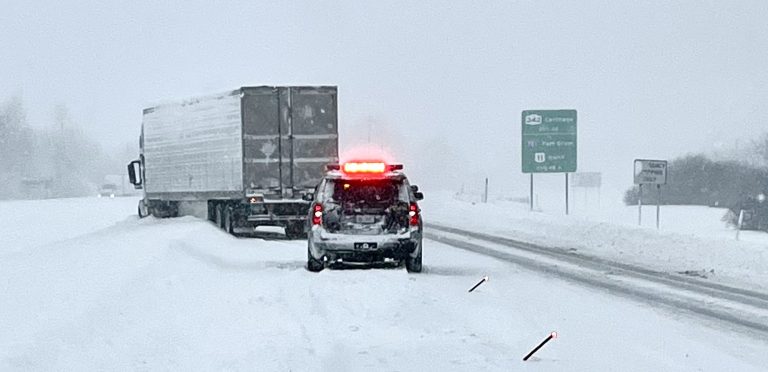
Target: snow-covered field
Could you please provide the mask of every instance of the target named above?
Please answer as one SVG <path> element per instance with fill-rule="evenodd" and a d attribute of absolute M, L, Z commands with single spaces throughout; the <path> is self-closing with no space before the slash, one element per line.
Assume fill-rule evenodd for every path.
<path fill-rule="evenodd" d="M 742 230 L 739 242 L 735 240 L 735 230 L 721 221 L 725 209 L 691 206 L 661 206 L 661 230 L 655 229 L 655 207 L 645 207 L 643 211 L 643 227 L 637 226 L 637 208 L 604 203 L 603 208 L 577 209 L 573 215 L 565 216 L 563 210 L 549 208 L 542 212 L 530 212 L 527 204 L 509 201 L 492 200 L 487 204 L 463 200 L 452 194 L 428 195 L 423 204 L 425 221 L 489 233 L 547 246 L 577 249 L 581 253 L 633 264 L 671 273 L 687 272 L 721 283 L 768 292 L 768 233 Z"/>
<path fill-rule="evenodd" d="M 61 241 L 112 226 L 117 221 L 124 220 L 128 215 L 135 214 L 138 198 L 131 197 L 107 198 L 79 198 L 15 201 L 0 201 L 0 259 L 4 255 L 17 252 L 25 252 L 32 248 L 53 242 Z"/>
<path fill-rule="evenodd" d="M 528 271 L 500 261 L 430 241 L 425 242 L 425 273 L 410 276 L 404 269 L 327 270 L 315 275 L 304 270 L 307 243 L 299 241 L 240 239 L 226 235 L 206 222 L 192 217 L 164 220 L 135 218 L 135 199 L 98 200 L 94 199 L 0 202 L 0 370 L 457 370 L 533 370 L 537 371 L 632 370 L 763 370 L 768 363 L 767 340 L 755 340 L 668 309 L 660 309 Z M 526 363 L 521 358 L 553 330 L 560 334 Z M 438 203 L 425 204 L 425 218 L 439 215 Z M 466 291 L 486 274 L 491 279 L 471 294 Z M 503 224 L 485 218 L 488 228 L 498 232 Z"/>

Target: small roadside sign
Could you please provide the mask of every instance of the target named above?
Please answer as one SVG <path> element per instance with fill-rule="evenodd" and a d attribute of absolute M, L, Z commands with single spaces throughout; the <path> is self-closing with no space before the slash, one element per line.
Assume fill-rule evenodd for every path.
<path fill-rule="evenodd" d="M 657 190 L 656 217 L 656 228 L 659 229 L 660 223 L 660 207 L 662 195 L 661 190 L 661 185 L 667 184 L 667 170 L 668 162 L 664 160 L 636 159 L 634 161 L 634 183 L 638 185 L 638 225 L 642 225 L 642 207 L 643 185 L 655 185 Z"/>
<path fill-rule="evenodd" d="M 576 173 L 572 173 L 571 176 L 572 186 L 574 187 L 597 188 L 601 186 L 601 172 L 578 172 Z"/>
<path fill-rule="evenodd" d="M 634 183 L 639 185 L 648 184 L 663 185 L 667 183 L 667 168 L 668 162 L 664 160 L 634 159 Z"/>

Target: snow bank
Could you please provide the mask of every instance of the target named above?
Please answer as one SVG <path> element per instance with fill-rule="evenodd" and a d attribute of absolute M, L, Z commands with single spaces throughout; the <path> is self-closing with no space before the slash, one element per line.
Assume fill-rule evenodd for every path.
<path fill-rule="evenodd" d="M 93 197 L 79 198 L 10 201 L 0 201 L 0 258 L 54 242 L 66 240 L 112 226 L 117 221 L 123 220 L 127 217 L 136 214 L 139 197 L 97 198 L 95 193 Z"/>
<path fill-rule="evenodd" d="M 761 370 L 768 362 L 765 345 L 732 333 L 723 326 L 704 327 L 673 309 L 665 310 L 517 268 L 511 264 L 425 240 L 425 272 L 411 276 L 403 269 L 327 270 L 317 274 L 305 271 L 306 241 L 241 239 L 229 236 L 206 221 L 190 217 L 171 219 L 138 219 L 133 212 L 135 201 L 117 201 L 117 205 L 94 199 L 29 201 L 0 204 L 4 212 L 2 269 L 0 275 L 0 370 L 295 370 L 299 371 L 392 370 L 415 371 L 520 370 L 550 371 L 657 370 Z M 553 329 L 562 335 L 525 363 L 520 359 Z M 470 294 L 466 291 L 485 274 L 491 279 Z M 34 227 L 41 222 L 55 234 L 35 233 Z"/>

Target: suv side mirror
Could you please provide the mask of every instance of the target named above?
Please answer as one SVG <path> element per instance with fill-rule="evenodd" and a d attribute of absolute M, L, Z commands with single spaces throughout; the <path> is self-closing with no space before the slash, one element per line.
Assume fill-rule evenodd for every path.
<path fill-rule="evenodd" d="M 415 191 L 414 196 L 418 201 L 423 200 L 424 196 L 423 193 L 419 192 L 416 192 Z"/>
<path fill-rule="evenodd" d="M 302 200 L 310 202 L 314 201 L 314 193 L 306 193 L 302 195 Z"/>
<path fill-rule="evenodd" d="M 410 187 L 413 193 L 418 192 L 419 188 L 417 185 L 411 185 Z"/>
<path fill-rule="evenodd" d="M 141 177 L 141 165 L 139 160 L 135 160 L 127 165 L 129 180 L 131 184 L 133 184 L 136 189 L 141 189 L 142 187 L 143 180 Z"/>

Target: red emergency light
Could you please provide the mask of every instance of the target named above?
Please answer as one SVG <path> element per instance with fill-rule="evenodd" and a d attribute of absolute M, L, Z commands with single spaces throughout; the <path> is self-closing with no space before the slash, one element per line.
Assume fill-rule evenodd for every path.
<path fill-rule="evenodd" d="M 343 171 L 346 173 L 382 173 L 386 171 L 386 164 L 382 162 L 348 162 L 343 164 Z"/>
<path fill-rule="evenodd" d="M 352 174 L 361 173 L 383 173 L 388 171 L 399 170 L 403 169 L 402 164 L 387 164 L 383 162 L 379 161 L 353 161 L 353 162 L 345 162 L 341 168 L 343 172 Z"/>

